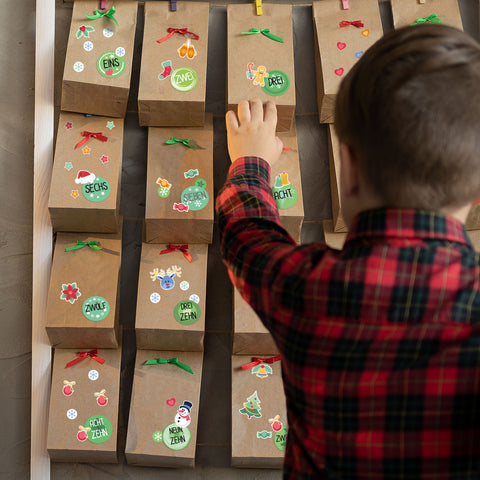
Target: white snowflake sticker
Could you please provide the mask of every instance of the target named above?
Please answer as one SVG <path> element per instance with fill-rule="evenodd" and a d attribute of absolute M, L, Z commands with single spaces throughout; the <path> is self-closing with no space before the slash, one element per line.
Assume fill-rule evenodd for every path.
<path fill-rule="evenodd" d="M 73 68 L 75 71 L 75 72 L 79 73 L 83 71 L 84 69 L 84 64 L 81 62 L 79 61 L 74 63 Z"/>
<path fill-rule="evenodd" d="M 125 55 L 125 49 L 123 47 L 120 47 L 116 48 L 115 52 L 117 56 L 122 57 Z"/>
<path fill-rule="evenodd" d="M 92 48 L 94 47 L 93 42 L 89 41 L 85 41 L 83 46 L 84 50 L 88 52 L 89 52 L 94 49 Z"/>
<path fill-rule="evenodd" d="M 90 370 L 88 373 L 88 378 L 93 381 L 97 380 L 99 378 L 99 374 L 97 370 Z"/>
<path fill-rule="evenodd" d="M 189 298 L 189 300 L 194 302 L 198 304 L 200 299 L 199 300 L 199 296 L 195 294 L 192 294 Z"/>
<path fill-rule="evenodd" d="M 188 290 L 189 288 L 189 282 L 187 281 L 182 281 L 180 284 L 180 289 L 184 291 Z"/>
<path fill-rule="evenodd" d="M 150 301 L 155 304 L 159 303 L 161 298 L 159 294 L 156 292 L 155 292 L 150 295 Z"/>
<path fill-rule="evenodd" d="M 74 409 L 69 409 L 66 414 L 68 419 L 73 420 L 77 417 L 77 411 Z"/>
<path fill-rule="evenodd" d="M 103 29 L 103 33 L 104 37 L 109 38 L 113 36 L 114 32 L 112 28 L 108 27 Z"/>

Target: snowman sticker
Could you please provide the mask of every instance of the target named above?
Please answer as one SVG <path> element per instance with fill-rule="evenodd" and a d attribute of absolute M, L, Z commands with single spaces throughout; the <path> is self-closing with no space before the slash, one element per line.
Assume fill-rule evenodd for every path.
<path fill-rule="evenodd" d="M 190 401 L 185 400 L 181 406 L 179 408 L 177 413 L 175 417 L 175 424 L 179 427 L 183 428 L 188 426 L 190 424 L 191 420 L 190 412 L 193 405 Z"/>

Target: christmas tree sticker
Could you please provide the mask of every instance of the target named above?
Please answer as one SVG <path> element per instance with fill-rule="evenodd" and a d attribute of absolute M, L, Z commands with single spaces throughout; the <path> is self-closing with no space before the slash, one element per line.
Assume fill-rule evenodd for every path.
<path fill-rule="evenodd" d="M 263 415 L 260 412 L 261 407 L 260 406 L 260 400 L 258 397 L 257 390 L 251 396 L 247 398 L 247 402 L 243 402 L 243 408 L 238 411 L 243 415 L 246 415 L 249 420 L 253 417 L 259 418 Z"/>

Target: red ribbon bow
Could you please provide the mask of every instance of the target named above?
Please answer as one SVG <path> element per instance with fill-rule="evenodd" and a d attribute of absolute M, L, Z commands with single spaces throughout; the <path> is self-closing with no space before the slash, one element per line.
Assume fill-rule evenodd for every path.
<path fill-rule="evenodd" d="M 188 30 L 188 27 L 180 28 L 173 28 L 171 27 L 166 30 L 170 33 L 158 40 L 156 42 L 161 43 L 166 40 L 172 36 L 176 33 L 179 33 L 183 35 L 188 35 L 196 40 L 200 39 L 198 35 Z"/>
<path fill-rule="evenodd" d="M 345 21 L 345 20 L 339 23 L 340 28 L 341 27 L 346 27 L 350 25 L 352 25 L 358 28 L 364 27 L 364 23 L 360 20 L 349 22 L 351 21 Z"/>
<path fill-rule="evenodd" d="M 108 141 L 108 137 L 104 136 L 102 132 L 92 133 L 94 132 L 83 131 L 81 135 L 84 137 L 81 141 L 77 143 L 74 149 L 78 148 L 87 142 L 92 137 L 104 142 Z"/>
<path fill-rule="evenodd" d="M 169 246 L 167 249 L 160 251 L 159 255 L 163 254 L 170 253 L 178 250 L 182 252 L 186 259 L 191 263 L 192 261 L 192 256 L 188 250 L 189 246 L 188 244 L 182 245 L 175 245 L 169 244 Z"/>
<path fill-rule="evenodd" d="M 97 357 L 98 351 L 98 349 L 95 349 L 88 352 L 78 352 L 78 357 L 73 360 L 67 364 L 65 368 L 69 368 L 73 366 L 82 361 L 89 356 L 90 357 L 94 360 L 101 364 L 104 364 L 105 360 L 98 356 Z"/>
<path fill-rule="evenodd" d="M 263 363 L 272 364 L 276 362 L 281 360 L 281 356 L 277 356 L 265 359 L 264 359 L 257 357 L 253 357 L 253 361 L 247 364 L 241 366 L 242 370 L 246 370 L 254 367 Z"/>

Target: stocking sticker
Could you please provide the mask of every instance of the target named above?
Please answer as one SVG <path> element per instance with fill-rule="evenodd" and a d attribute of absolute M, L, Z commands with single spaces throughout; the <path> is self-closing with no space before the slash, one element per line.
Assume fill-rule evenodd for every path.
<path fill-rule="evenodd" d="M 175 320 L 181 324 L 186 325 L 191 325 L 197 322 L 201 315 L 201 311 L 199 305 L 195 302 L 188 300 L 182 301 L 177 304 L 174 309 L 174 316 Z"/>
<path fill-rule="evenodd" d="M 197 85 L 198 81 L 198 76 L 196 72 L 192 69 L 188 67 L 182 67 L 173 71 L 171 78 L 171 83 L 172 87 L 179 91 L 186 92 L 192 90 Z"/>
<path fill-rule="evenodd" d="M 61 294 L 60 299 L 70 303 L 73 304 L 81 295 L 81 293 L 75 282 L 74 283 L 62 284 Z"/>
<path fill-rule="evenodd" d="M 158 75 L 158 79 L 160 80 L 164 80 L 170 76 L 173 69 L 171 60 L 167 60 L 162 62 L 163 71 Z"/>
<path fill-rule="evenodd" d="M 277 205 L 278 209 L 287 209 L 293 206 L 297 202 L 298 196 L 296 188 L 290 184 L 287 173 L 284 172 L 276 176 L 274 185 L 272 188 L 272 194 Z"/>
<path fill-rule="evenodd" d="M 181 195 L 181 199 L 182 203 L 188 206 L 191 211 L 197 211 L 202 209 L 206 207 L 209 201 L 209 197 L 207 191 L 205 190 L 206 184 L 205 180 L 199 179 L 195 182 L 195 186 L 188 187 L 183 191 Z"/>
<path fill-rule="evenodd" d="M 112 435 L 113 429 L 112 425 L 110 421 L 107 417 L 100 415 L 94 415 L 88 419 L 85 425 L 85 429 L 90 429 L 86 432 L 88 440 L 94 443 L 103 443 L 107 441 Z M 78 433 L 77 436 L 78 439 Z"/>
<path fill-rule="evenodd" d="M 287 75 L 283 72 L 279 70 L 270 70 L 268 73 L 268 77 L 262 87 L 263 91 L 269 95 L 274 96 L 279 96 L 283 94 L 288 90 L 290 85 L 290 81 Z"/>
<path fill-rule="evenodd" d="M 82 310 L 83 314 L 88 320 L 95 321 L 99 321 L 103 320 L 109 315 L 110 309 L 108 301 L 102 297 L 98 296 L 94 296 L 89 298 L 83 303 Z"/>
<path fill-rule="evenodd" d="M 103 76 L 107 78 L 115 78 L 121 75 L 125 70 L 126 64 L 124 56 L 118 56 L 114 51 L 109 51 L 104 53 L 98 58 L 97 63 L 97 71 Z"/>
<path fill-rule="evenodd" d="M 239 410 L 240 414 L 246 415 L 249 420 L 253 417 L 258 418 L 262 417 L 260 404 L 261 403 L 256 390 L 252 395 L 248 397 L 246 402 L 243 403 L 243 408 Z"/>

